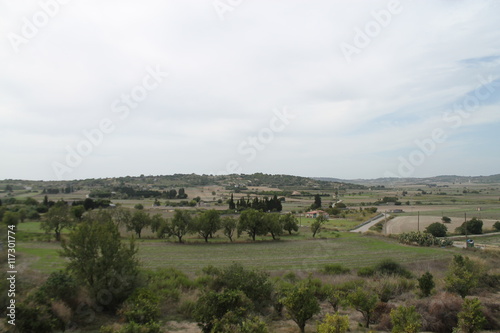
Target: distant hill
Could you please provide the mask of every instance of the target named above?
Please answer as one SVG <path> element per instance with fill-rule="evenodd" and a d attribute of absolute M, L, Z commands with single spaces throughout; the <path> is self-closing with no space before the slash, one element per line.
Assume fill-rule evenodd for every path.
<path fill-rule="evenodd" d="M 349 179 L 351 180 L 325 177 L 314 177 L 313 179 L 324 181 L 338 182 L 347 183 L 369 185 L 379 185 L 412 184 L 416 184 L 423 183 L 421 184 L 448 183 L 474 183 L 481 184 L 500 183 L 500 174 L 494 174 L 496 175 L 484 176 L 467 176 L 445 175 L 423 178 L 388 178 L 366 179 Z"/>
<path fill-rule="evenodd" d="M 111 189 L 125 186 L 144 189 L 165 190 L 172 188 L 205 186 L 216 185 L 223 186 L 227 188 L 240 188 L 260 186 L 297 190 L 304 189 L 315 189 L 319 190 L 336 188 L 341 187 L 345 189 L 363 189 L 364 185 L 352 184 L 341 181 L 334 181 L 330 180 L 326 181 L 306 177 L 287 175 L 276 175 L 260 173 L 252 174 L 210 175 L 185 174 L 163 175 L 148 175 L 93 179 L 88 179 L 65 181 L 47 181 L 15 180 L 9 179 L 0 181 L 0 191 L 4 190 L 8 186 L 16 190 L 22 189 L 36 191 L 49 189 L 63 193 L 69 193 L 80 189 L 95 190 L 104 188 Z"/>

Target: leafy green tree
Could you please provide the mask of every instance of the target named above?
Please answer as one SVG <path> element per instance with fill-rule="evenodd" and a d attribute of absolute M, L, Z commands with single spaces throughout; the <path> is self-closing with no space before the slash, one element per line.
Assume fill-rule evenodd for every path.
<path fill-rule="evenodd" d="M 120 234 L 117 226 L 113 222 L 110 214 L 106 212 L 99 212 L 85 216 L 85 221 L 69 234 L 69 241 L 63 241 L 61 255 L 69 259 L 67 268 L 82 284 L 88 288 L 91 294 L 102 307 L 113 309 L 127 298 L 136 286 L 139 264 L 136 258 L 137 249 L 132 239 L 128 245 L 121 243 Z"/>
<path fill-rule="evenodd" d="M 41 223 L 41 228 L 47 233 L 54 231 L 56 241 L 61 241 L 61 233 L 64 228 L 72 228 L 75 223 L 74 219 L 70 215 L 70 211 L 69 206 L 65 204 L 57 204 L 51 207 L 47 213 L 46 212 L 45 218 Z"/>
<path fill-rule="evenodd" d="M 323 292 L 326 296 L 326 300 L 332 307 L 334 311 L 334 312 L 338 312 L 339 308 L 339 306 L 345 303 L 347 292 L 338 287 L 334 285 L 325 285 L 323 288 Z"/>
<path fill-rule="evenodd" d="M 349 317 L 346 315 L 341 315 L 337 313 L 332 314 L 327 314 L 322 322 L 318 326 L 317 333 L 346 333 L 349 329 Z"/>
<path fill-rule="evenodd" d="M 390 314 L 392 325 L 393 323 L 392 333 L 419 333 L 422 325 L 422 318 L 420 314 L 416 310 L 414 306 L 410 306 L 408 307 L 404 306 L 400 306 L 391 310 Z"/>
<path fill-rule="evenodd" d="M 283 227 L 282 220 L 280 219 L 280 215 L 277 213 L 266 213 L 264 217 L 266 226 L 273 239 L 273 240 L 277 240 L 282 235 L 284 230 Z"/>
<path fill-rule="evenodd" d="M 320 214 L 314 221 L 311 225 L 311 230 L 313 234 L 312 236 L 315 237 L 316 234 L 320 232 L 322 227 L 328 220 L 323 214 Z"/>
<path fill-rule="evenodd" d="M 258 211 L 254 209 L 246 209 L 241 213 L 237 229 L 239 237 L 243 231 L 246 231 L 254 242 L 257 235 L 266 235 L 267 231 L 264 215 L 265 213 Z"/>
<path fill-rule="evenodd" d="M 462 234 L 482 234 L 483 221 L 478 219 L 474 216 L 472 219 L 463 223 L 460 227 L 456 228 L 456 232 Z"/>
<path fill-rule="evenodd" d="M 299 230 L 297 218 L 292 214 L 288 213 L 289 214 L 281 215 L 280 218 L 284 230 L 288 231 L 289 235 L 291 235 L 293 231 L 297 232 Z"/>
<path fill-rule="evenodd" d="M 114 209 L 112 213 L 113 219 L 117 224 L 119 226 L 126 226 L 131 224 L 130 220 L 132 219 L 132 215 L 129 209 L 121 208 L 123 207 L 119 207 L 115 209 Z"/>
<path fill-rule="evenodd" d="M 372 318 L 378 299 L 376 294 L 369 290 L 365 290 L 359 286 L 352 292 L 347 295 L 347 300 L 352 307 L 363 315 L 363 317 L 365 320 L 365 327 L 368 328 Z"/>
<path fill-rule="evenodd" d="M 235 218 L 228 216 L 221 218 L 221 227 L 225 236 L 228 237 L 231 242 L 233 241 L 233 237 L 237 227 L 237 221 Z"/>
<path fill-rule="evenodd" d="M 137 204 L 133 207 L 137 210 L 143 210 L 144 208 L 144 206 L 140 203 Z"/>
<path fill-rule="evenodd" d="M 287 290 L 281 302 L 285 307 L 290 318 L 296 323 L 299 328 L 301 333 L 305 333 L 305 328 L 306 322 L 312 318 L 316 314 L 320 312 L 320 308 L 319 303 L 314 294 L 314 289 L 309 280 L 306 280 L 298 283 Z"/>
<path fill-rule="evenodd" d="M 20 218 L 19 213 L 10 211 L 5 211 L 2 218 L 2 223 L 6 225 L 12 225 L 17 226 L 20 220 Z"/>
<path fill-rule="evenodd" d="M 236 209 L 236 205 L 234 201 L 233 195 L 231 192 L 231 196 L 228 202 L 229 208 L 230 210 L 234 210 Z"/>
<path fill-rule="evenodd" d="M 417 279 L 421 295 L 424 297 L 428 297 L 431 293 L 435 286 L 434 280 L 433 279 L 433 275 L 429 272 L 425 272 L 421 277 Z"/>
<path fill-rule="evenodd" d="M 175 209 L 174 217 L 170 220 L 169 233 L 172 236 L 177 236 L 179 243 L 182 243 L 182 237 L 191 232 L 192 229 L 193 219 L 189 212 L 190 211 Z"/>
<path fill-rule="evenodd" d="M 151 230 L 153 233 L 157 233 L 160 227 L 164 221 L 163 216 L 162 218 L 161 214 L 156 214 L 151 217 L 150 226 Z"/>
<path fill-rule="evenodd" d="M 216 210 L 212 209 L 203 212 L 196 218 L 193 221 L 193 225 L 192 230 L 197 232 L 200 236 L 204 238 L 205 242 L 208 242 L 208 238 L 220 229 L 221 220 L 220 219 L 220 214 Z"/>
<path fill-rule="evenodd" d="M 437 222 L 431 224 L 424 230 L 427 232 L 431 234 L 436 237 L 445 237 L 447 233 L 447 228 L 444 224 Z"/>
<path fill-rule="evenodd" d="M 461 255 L 455 255 L 448 269 L 445 280 L 446 289 L 451 292 L 457 293 L 463 298 L 469 294 L 471 290 L 477 286 L 482 269 L 468 257 L 464 257 Z"/>
<path fill-rule="evenodd" d="M 70 209 L 70 216 L 74 218 L 75 220 L 80 221 L 81 221 L 85 212 L 85 209 L 83 205 L 75 205 L 77 206 L 72 206 Z"/>
<path fill-rule="evenodd" d="M 139 239 L 140 237 L 141 239 L 141 234 L 143 229 L 151 224 L 151 219 L 148 213 L 147 213 L 143 210 L 135 210 L 132 215 L 127 224 L 126 225 L 128 231 L 134 231 Z"/>
<path fill-rule="evenodd" d="M 180 188 L 178 192 L 177 198 L 180 199 L 185 199 L 189 196 L 185 193 L 185 189 L 184 188 Z"/>
<path fill-rule="evenodd" d="M 319 194 L 316 194 L 314 197 L 314 203 L 309 207 L 312 209 L 317 209 L 322 207 L 322 203 L 321 198 Z"/>
<path fill-rule="evenodd" d="M 471 333 L 479 332 L 483 327 L 486 323 L 486 319 L 481 309 L 481 302 L 476 298 L 474 299 L 465 299 L 462 307 L 462 311 L 458 315 L 458 330 L 454 330 L 454 332 Z"/>

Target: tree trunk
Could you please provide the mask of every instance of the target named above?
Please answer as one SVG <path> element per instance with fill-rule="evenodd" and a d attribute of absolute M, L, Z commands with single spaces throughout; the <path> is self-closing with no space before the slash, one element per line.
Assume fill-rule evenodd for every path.
<path fill-rule="evenodd" d="M 61 239 L 60 233 L 61 233 L 60 231 L 56 230 L 55 233 L 56 241 L 60 241 Z"/>

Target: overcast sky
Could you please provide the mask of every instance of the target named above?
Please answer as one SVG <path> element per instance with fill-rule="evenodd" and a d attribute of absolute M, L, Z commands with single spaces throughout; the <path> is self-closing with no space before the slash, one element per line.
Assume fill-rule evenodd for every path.
<path fill-rule="evenodd" d="M 500 6 L 498 1 L 447 1 L 221 0 L 147 0 L 143 1 L 51 0 L 24 1 L 0 0 L 0 179 L 73 179 L 182 173 L 217 174 L 257 172 L 342 178 L 421 177 L 446 174 L 485 175 L 500 173 Z"/>

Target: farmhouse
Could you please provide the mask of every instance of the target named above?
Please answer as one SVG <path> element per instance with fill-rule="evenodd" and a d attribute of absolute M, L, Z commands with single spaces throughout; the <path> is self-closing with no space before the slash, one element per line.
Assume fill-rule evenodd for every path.
<path fill-rule="evenodd" d="M 306 218 L 315 218 L 319 216 L 320 215 L 322 215 L 327 218 L 329 217 L 329 214 L 322 210 L 313 210 L 315 211 L 306 212 Z"/>

